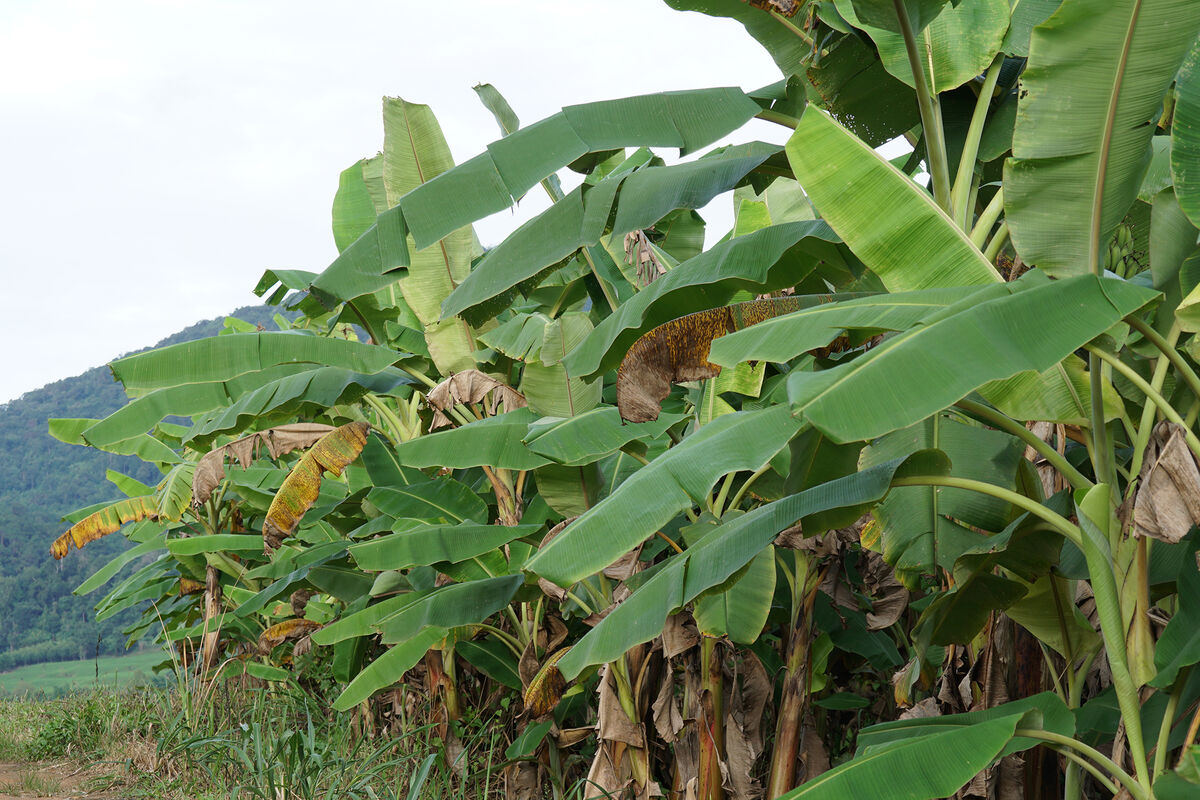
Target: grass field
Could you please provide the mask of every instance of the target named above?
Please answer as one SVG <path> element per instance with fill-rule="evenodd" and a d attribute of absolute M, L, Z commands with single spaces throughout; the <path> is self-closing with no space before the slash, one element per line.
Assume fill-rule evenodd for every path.
<path fill-rule="evenodd" d="M 99 685 L 109 687 L 124 687 L 144 685 L 151 682 L 162 682 L 165 678 L 152 672 L 152 668 L 167 658 L 162 651 L 156 649 L 120 656 L 105 656 L 98 659 L 45 663 L 27 666 L 6 672 L 0 672 L 0 695 L 58 696 L 74 689 L 89 688 Z"/>

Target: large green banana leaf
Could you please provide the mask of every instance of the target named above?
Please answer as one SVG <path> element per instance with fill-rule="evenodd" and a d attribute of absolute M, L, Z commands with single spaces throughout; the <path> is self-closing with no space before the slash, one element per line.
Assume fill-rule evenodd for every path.
<path fill-rule="evenodd" d="M 164 443 L 145 433 L 140 433 L 96 448 L 101 450 L 119 455 L 135 455 L 145 462 L 171 464 L 180 462 L 180 456 Z M 83 436 L 84 432 L 101 421 L 83 418 L 58 418 L 48 420 L 48 430 L 51 436 L 65 443 L 85 446 L 90 444 Z"/>
<path fill-rule="evenodd" d="M 647 330 L 687 313 L 724 305 L 740 290 L 768 292 L 801 282 L 821 261 L 838 263 L 842 261 L 836 247 L 837 237 L 825 222 L 817 220 L 778 224 L 719 244 L 698 256 L 681 264 L 624 303 L 612 314 L 605 318 L 583 342 L 563 360 L 569 374 L 576 377 L 589 377 L 616 367 L 632 344 Z"/>
<path fill-rule="evenodd" d="M 208 446 L 219 434 L 236 434 L 255 424 L 261 425 L 280 418 L 290 418 L 298 414 L 320 413 L 339 404 L 354 403 L 368 393 L 384 394 L 414 381 L 399 369 L 386 369 L 373 375 L 363 375 L 336 367 L 320 367 L 274 381 L 242 396 L 226 408 L 198 419 L 184 442 L 198 450 Z"/>
<path fill-rule="evenodd" d="M 376 692 L 398 681 L 423 658 L 427 651 L 445 637 L 447 630 L 431 626 L 409 640 L 392 647 L 369 664 L 350 681 L 333 703 L 334 710 L 346 711 L 367 700 Z"/>
<path fill-rule="evenodd" d="M 377 206 L 368 183 L 368 171 L 373 172 L 381 168 L 380 159 L 362 159 L 340 173 L 338 190 L 335 194 L 332 211 L 332 225 L 335 243 L 339 253 L 348 247 L 375 223 L 377 215 L 387 208 L 386 199 L 382 209 Z"/>
<path fill-rule="evenodd" d="M 959 729 L 953 729 L 899 742 L 845 762 L 782 796 L 780 800 L 842 800 L 848 797 L 903 797 L 907 800 L 927 800 L 951 796 L 991 763 L 1009 742 L 1027 715 L 1018 713 Z M 903 795 L 896 795 L 897 787 L 902 787 Z"/>
<path fill-rule="evenodd" d="M 800 428 L 800 422 L 791 416 L 786 406 L 773 406 L 766 409 L 723 415 L 694 433 L 627 479 L 614 493 L 576 520 L 528 561 L 525 569 L 565 587 L 611 564 L 685 509 L 698 504 L 721 475 L 740 470 L 756 470 L 768 462 Z"/>
<path fill-rule="evenodd" d="M 857 137 L 819 110 L 809 107 L 785 148 L 794 172 L 820 214 L 854 252 L 892 292 L 939 287 L 987 284 L 1002 279 L 960 228 L 936 205 L 931 196 Z"/>
<path fill-rule="evenodd" d="M 594 328 L 587 314 L 580 312 L 568 312 L 553 320 L 547 319 L 542 329 L 541 343 L 535 355 L 531 353 L 524 358 L 525 364 L 518 389 L 525 397 L 531 409 L 544 416 L 571 417 L 590 410 L 600 403 L 602 392 L 602 381 L 588 382 L 580 378 L 570 377 L 561 362 L 567 354 L 575 349 Z"/>
<path fill-rule="evenodd" d="M 1085 272 L 1103 265 L 1102 248 L 1133 202 L 1152 154 L 1150 144 L 1162 106 L 1163 97 L 1200 26 L 1192 0 L 1065 0 L 1056 13 L 1033 30 L 1028 64 L 1022 76 L 1017 120 L 1013 138 L 1013 158 L 1004 163 L 1005 214 L 1016 249 L 1024 260 L 1060 277 Z"/>
<path fill-rule="evenodd" d="M 735 643 L 747 645 L 755 643 L 761 634 L 772 607 L 776 584 L 775 548 L 770 543 L 751 560 L 744 573 L 735 579 L 729 587 L 719 592 L 696 599 L 693 611 L 698 630 L 705 635 L 726 636 Z"/>
<path fill-rule="evenodd" d="M 116 360 L 110 366 L 114 375 L 129 392 L 139 392 L 191 383 L 224 381 L 284 364 L 336 366 L 365 374 L 378 373 L 404 356 L 388 348 L 344 339 L 328 338 L 289 332 L 259 332 L 217 336 L 165 347 Z"/>
<path fill-rule="evenodd" d="M 606 232 L 612 237 L 650 226 L 676 208 L 701 208 L 719 193 L 730 189 L 779 149 L 775 146 L 758 142 L 730 147 L 707 155 L 694 162 L 668 166 L 649 166 L 629 174 L 612 174 L 591 187 L 581 186 L 537 217 L 524 224 L 481 260 L 442 305 L 441 312 L 445 318 L 461 315 L 478 323 L 506 307 L 514 289 L 526 286 L 581 247 L 597 243 Z M 613 203 L 617 205 L 616 221 L 611 231 L 606 230 Z"/>
<path fill-rule="evenodd" d="M 76 595 L 84 595 L 96 590 L 109 581 L 129 563 L 139 560 L 144 556 L 164 550 L 167 542 L 166 532 L 152 522 L 144 521 L 134 525 L 153 526 L 156 532 L 145 540 L 119 554 L 103 566 L 95 571 L 82 583 L 71 592 Z M 254 537 L 260 548 L 261 542 L 258 537 Z M 129 536 L 130 540 L 137 541 L 135 537 Z"/>
<path fill-rule="evenodd" d="M 1010 8 L 1008 0 L 975 0 L 939 9 L 918 36 L 918 48 L 928 56 L 923 65 L 924 77 L 933 92 L 940 93 L 954 89 L 984 72 L 999 50 L 1009 27 Z M 873 25 L 860 19 L 855 10 L 863 0 L 836 0 L 837 11 L 851 24 L 862 29 L 874 41 L 887 71 L 910 87 L 915 84 L 903 37 L 898 30 Z M 884 8 L 887 19 L 896 19 L 894 8 Z"/>
<path fill-rule="evenodd" d="M 792 371 L 788 381 L 788 396 L 794 411 L 836 441 L 863 441 L 912 424 L 955 402 L 984 383 L 1030 370 L 1045 371 L 1128 315 L 1155 299 L 1156 292 L 1121 281 L 1085 275 L 1061 281 L 1047 282 L 1030 278 L 1003 285 L 1004 294 L 892 337 L 855 360 L 821 372 Z"/>
<path fill-rule="evenodd" d="M 802 74 L 812 54 L 812 48 L 793 32 L 790 27 L 798 24 L 803 20 L 795 18 L 781 21 L 767 10 L 753 7 L 742 0 L 663 0 L 667 5 L 676 10 L 700 12 L 711 16 L 735 19 L 745 27 L 746 31 L 765 48 L 785 75 Z"/>
<path fill-rule="evenodd" d="M 402 569 L 441 562 L 456 563 L 493 550 L 515 539 L 532 535 L 542 527 L 536 524 L 505 526 L 471 523 L 465 523 L 454 526 L 425 526 L 397 531 L 349 547 L 350 555 L 362 569 L 372 571 Z"/>
<path fill-rule="evenodd" d="M 983 531 L 997 533 L 1007 526 L 1013 515 L 1010 505 L 1004 501 L 966 490 L 929 487 L 906 487 L 893 490 L 873 511 L 880 525 L 883 556 L 899 571 L 922 574 L 936 573 L 936 566 L 949 570 L 961 554 L 987 541 L 988 537 Z M 867 468 L 923 449 L 938 448 L 950 458 L 955 476 L 978 480 L 1009 489 L 1015 489 L 1017 467 L 1024 449 L 1019 441 L 1007 433 L 966 424 L 946 415 L 935 414 L 910 427 L 887 434 L 874 442 L 862 452 L 860 465 Z"/>
<path fill-rule="evenodd" d="M 669 561 L 590 630 L 558 664 L 565 677 L 572 678 L 589 665 L 610 662 L 635 645 L 660 635 L 666 617 L 714 587 L 722 585 L 771 544 L 779 532 L 805 516 L 848 507 L 854 517 L 886 495 L 894 475 L 945 473 L 950 463 L 939 453 L 927 452 L 866 469 L 757 508 L 718 525 L 676 557 Z M 537 572 L 537 562 L 529 562 L 527 569 Z M 562 535 L 572 531 L 569 525 Z"/>
<path fill-rule="evenodd" d="M 538 182 L 586 154 L 633 146 L 679 147 L 684 153 L 698 150 L 745 123 L 761 108 L 737 88 L 717 88 L 646 95 L 565 107 L 561 112 L 491 143 L 486 152 L 430 180 L 399 199 L 417 248 L 428 247 L 449 233 L 508 206 Z"/>
<path fill-rule="evenodd" d="M 1017 726 L 1054 732 L 1064 736 L 1072 736 L 1075 732 L 1075 715 L 1054 692 L 1045 692 L 986 709 L 944 716 L 907 719 L 881 723 L 864 728 L 858 735 L 857 752 L 860 756 L 883 751 L 895 744 L 945 732 L 966 731 L 976 725 L 1033 711 L 1039 715 L 1029 719 L 1030 724 Z M 1026 737 L 1017 737 L 1007 744 L 1001 752 L 1006 755 L 1036 746 L 1039 741 Z"/>
<path fill-rule="evenodd" d="M 1170 166 L 1176 194 L 1182 208 L 1194 225 L 1200 228 L 1200 40 L 1193 43 L 1176 77 L 1176 100 L 1171 131 Z"/>
<path fill-rule="evenodd" d="M 379 622 L 378 627 L 385 643 L 403 642 L 430 626 L 449 628 L 480 622 L 506 605 L 523 583 L 523 577 L 519 573 L 463 583 L 451 584 L 438 588 Z"/>
<path fill-rule="evenodd" d="M 411 467 L 447 467 L 455 469 L 479 466 L 518 470 L 532 469 L 550 463 L 549 459 L 532 452 L 523 442 L 529 426 L 538 417 L 527 408 L 521 408 L 510 412 L 483 419 L 464 426 L 419 437 L 400 444 L 394 449 L 398 463 Z"/>
<path fill-rule="evenodd" d="M 592 463 L 635 440 L 657 438 L 669 427 L 685 419 L 685 415 L 664 413 L 656 421 L 632 424 L 623 423 L 615 406 L 604 406 L 567 419 L 544 418 L 531 424 L 524 440 L 529 449 L 564 466 L 577 466 Z"/>
<path fill-rule="evenodd" d="M 409 486 L 377 487 L 371 490 L 365 501 L 382 513 L 393 518 L 408 518 L 450 524 L 472 521 L 487 521 L 487 506 L 481 498 L 459 481 L 444 477 Z"/>
<path fill-rule="evenodd" d="M 864 329 L 884 331 L 905 330 L 931 314 L 979 292 L 979 287 L 968 286 L 897 293 L 826 303 L 764 321 L 714 340 L 707 360 L 725 367 L 731 367 L 743 361 L 761 360 L 779 363 L 786 362 L 809 350 L 826 346 L 845 329 Z"/>
<path fill-rule="evenodd" d="M 167 416 L 191 416 L 227 406 L 231 400 L 236 400 L 247 392 L 297 371 L 294 366 L 281 365 L 256 372 L 248 373 L 232 380 L 202 383 L 188 383 L 155 390 L 135 398 L 113 413 L 85 429 L 83 433 L 84 442 L 96 447 L 104 447 L 144 433 Z"/>
<path fill-rule="evenodd" d="M 475 347 L 470 329 L 460 323 L 449 325 L 438 325 L 440 304 L 468 274 L 475 251 L 475 241 L 472 228 L 465 226 L 451 232 L 435 245 L 419 249 L 405 243 L 410 255 L 407 272 L 398 280 L 405 302 L 423 326 L 428 349 L 438 369 L 445 373 L 474 367 L 471 355 Z M 400 98 L 385 98 L 383 103 L 384 143 L 382 162 L 382 181 L 388 207 L 395 206 L 403 196 L 454 167 L 453 159 L 437 120 L 429 106 L 407 102 Z"/>

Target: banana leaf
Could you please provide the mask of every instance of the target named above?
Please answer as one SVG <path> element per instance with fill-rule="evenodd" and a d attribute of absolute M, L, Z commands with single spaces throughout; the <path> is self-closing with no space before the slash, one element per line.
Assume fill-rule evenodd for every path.
<path fill-rule="evenodd" d="M 505 526 L 471 523 L 463 523 L 454 526 L 444 525 L 425 526 L 401 530 L 350 546 L 349 553 L 361 569 L 373 571 L 398 570 L 441 562 L 456 563 L 494 550 L 515 539 L 533 535 L 542 527 L 537 524 Z"/>
<path fill-rule="evenodd" d="M 953 287 L 882 295 L 822 304 L 764 321 L 753 326 L 724 336 L 714 341 L 707 359 L 718 365 L 731 367 L 743 361 L 761 360 L 779 363 L 786 362 L 810 350 L 826 346 L 845 329 L 896 331 L 908 329 L 931 314 L 977 293 L 979 287 Z"/>
<path fill-rule="evenodd" d="M 869 439 L 912 424 L 957 401 L 982 384 L 1030 370 L 1045 371 L 1156 297 L 1155 292 L 1121 281 L 1085 275 L 1049 283 L 1034 277 L 1003 285 L 1005 295 L 965 308 L 885 341 L 855 360 L 821 372 L 793 371 L 788 380 L 788 396 L 794 411 L 836 441 L 848 442 Z"/>
<path fill-rule="evenodd" d="M 1001 46 L 1009 26 L 1009 0 L 975 0 L 941 9 L 918 35 L 918 48 L 929 56 L 923 63 L 924 78 L 936 93 L 947 92 L 971 80 L 986 70 Z M 863 30 L 874 42 L 887 71 L 910 87 L 915 84 L 903 37 L 898 30 L 878 26 L 860 19 L 855 10 L 863 0 L 836 0 L 837 12 L 851 24 Z M 894 9 L 883 9 L 890 20 L 896 20 Z"/>
<path fill-rule="evenodd" d="M 427 651 L 444 638 L 447 631 L 441 628 L 432 627 L 424 630 L 412 639 L 390 648 L 364 668 L 346 686 L 332 704 L 335 711 L 347 711 L 367 700 L 376 692 L 398 681 L 423 658 Z"/>
<path fill-rule="evenodd" d="M 476 421 L 464 426 L 419 437 L 397 445 L 394 450 L 397 462 L 407 467 L 425 468 L 430 467 L 460 469 L 477 466 L 486 466 L 503 469 L 522 470 L 532 469 L 549 463 L 548 459 L 533 452 L 522 442 L 530 424 L 538 417 L 527 408 L 520 408 L 513 411 Z"/>
<path fill-rule="evenodd" d="M 593 186 L 582 185 L 534 219 L 526 223 L 485 256 L 441 306 L 442 317 L 462 316 L 477 325 L 506 307 L 514 292 L 533 286 L 542 275 L 583 246 L 597 244 L 604 233 L 617 237 L 632 230 L 648 227 L 675 209 L 703 207 L 717 194 L 728 190 L 779 149 L 759 142 L 719 150 L 693 162 L 669 166 L 649 166 L 629 174 L 612 174 Z M 610 212 L 615 202 L 618 211 L 612 231 L 606 230 Z"/>
<path fill-rule="evenodd" d="M 645 331 L 690 312 L 724 305 L 740 290 L 763 293 L 797 284 L 821 262 L 844 263 L 835 245 L 839 240 L 825 222 L 817 220 L 775 225 L 719 244 L 698 256 L 681 264 L 624 303 L 612 314 L 605 318 L 583 342 L 563 360 L 568 372 L 573 377 L 587 378 L 616 367 L 628 349 Z"/>
<path fill-rule="evenodd" d="M 661 633 L 666 617 L 714 587 L 721 586 L 772 543 L 779 532 L 803 517 L 836 509 L 848 509 L 856 517 L 884 496 L 895 475 L 948 473 L 949 460 L 934 450 L 863 470 L 757 508 L 717 526 L 683 552 L 670 560 L 616 607 L 574 646 L 558 665 L 568 680 L 576 677 L 586 666 L 610 662 L 640 642 L 648 641 Z M 540 575 L 533 560 L 526 568 Z M 551 544 L 571 532 L 570 525 Z"/>
<path fill-rule="evenodd" d="M 1004 163 L 1005 214 L 1016 250 L 1024 260 L 1059 277 L 1095 270 L 1104 262 L 1101 251 L 1135 199 L 1152 153 L 1150 145 L 1165 94 L 1200 27 L 1200 21 L 1190 0 L 1163 0 L 1149 4 L 1135 0 L 1065 0 L 1056 13 L 1033 30 L 1028 64 L 1022 76 L 1017 121 L 1013 137 L 1013 157 Z"/>
<path fill-rule="evenodd" d="M 131 393 L 193 383 L 224 381 L 284 364 L 312 364 L 339 367 L 363 374 L 376 374 L 404 356 L 388 348 L 344 339 L 328 338 L 291 332 L 260 332 L 217 336 L 168 346 L 116 360 L 110 364 L 114 376 Z"/>
<path fill-rule="evenodd" d="M 1170 138 L 1170 172 L 1181 207 L 1195 226 L 1200 227 L 1200 41 L 1193 43 L 1184 60 L 1176 77 L 1175 95 L 1176 99 Z"/>
<path fill-rule="evenodd" d="M 805 111 L 786 149 L 793 171 L 821 215 L 853 251 L 891 292 L 940 287 L 978 285 L 1002 281 L 999 275 L 969 239 L 917 184 L 842 126 L 811 106 Z"/>
<path fill-rule="evenodd" d="M 557 418 L 544 418 L 531 424 L 524 440 L 529 449 L 562 465 L 577 466 L 592 463 L 633 441 L 657 438 L 668 428 L 686 418 L 683 414 L 661 414 L 655 422 L 628 424 L 622 422 L 616 407 L 604 406 L 567 419 Z"/>
<path fill-rule="evenodd" d="M 724 415 L 689 436 L 627 479 L 618 489 L 570 525 L 529 560 L 524 569 L 565 587 L 611 564 L 684 510 L 703 502 L 704 495 L 723 474 L 740 470 L 756 470 L 768 462 L 800 428 L 800 422 L 792 417 L 787 406 L 773 406 L 765 409 Z"/>

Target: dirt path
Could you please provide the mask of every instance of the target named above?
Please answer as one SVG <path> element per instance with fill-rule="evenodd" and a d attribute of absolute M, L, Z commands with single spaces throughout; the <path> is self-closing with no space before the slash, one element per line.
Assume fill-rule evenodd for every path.
<path fill-rule="evenodd" d="M 89 792 L 86 785 L 95 772 L 92 768 L 72 762 L 0 762 L 0 800 L 22 800 L 39 797 L 60 800 L 83 798 L 90 800 L 120 800 L 120 795 L 99 791 Z"/>

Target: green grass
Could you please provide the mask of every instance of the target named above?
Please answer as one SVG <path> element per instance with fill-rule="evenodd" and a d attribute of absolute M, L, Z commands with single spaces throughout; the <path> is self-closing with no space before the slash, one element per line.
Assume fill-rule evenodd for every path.
<path fill-rule="evenodd" d="M 56 697 L 77 689 L 91 688 L 98 685 L 115 688 L 132 687 L 164 681 L 153 674 L 152 668 L 166 659 L 165 654 L 157 649 L 120 656 L 104 656 L 97 659 L 46 663 L 26 666 L 7 672 L 0 672 L 0 696 L 22 695 Z"/>

